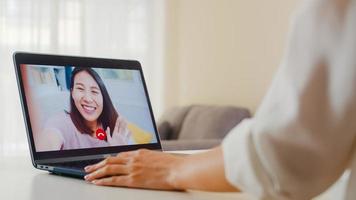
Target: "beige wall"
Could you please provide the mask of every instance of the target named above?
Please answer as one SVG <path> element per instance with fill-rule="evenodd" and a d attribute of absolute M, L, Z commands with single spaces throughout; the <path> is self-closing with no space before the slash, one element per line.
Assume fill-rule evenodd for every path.
<path fill-rule="evenodd" d="M 296 6 L 297 0 L 272 0 L 268 1 L 254 0 L 168 0 L 166 7 L 166 36 L 164 96 L 165 108 L 176 105 L 201 104 L 235 105 L 249 107 L 253 113 L 261 101 L 281 60 L 285 45 L 290 16 Z"/>

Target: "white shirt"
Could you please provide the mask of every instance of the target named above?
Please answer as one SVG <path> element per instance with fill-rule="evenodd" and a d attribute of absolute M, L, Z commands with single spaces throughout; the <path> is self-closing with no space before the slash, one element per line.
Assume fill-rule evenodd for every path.
<path fill-rule="evenodd" d="M 254 194 L 263 199 L 310 199 L 325 190 L 349 167 L 351 167 L 351 177 L 349 181 L 349 187 L 345 195 L 345 199 L 356 199 L 356 155 L 355 151 L 356 127 L 356 0 L 351 0 L 343 6 L 336 0 L 309 0 L 299 9 L 293 21 L 285 56 L 269 90 L 254 118 L 245 120 L 233 129 L 223 141 L 223 150 L 225 165 L 225 173 L 229 182 L 244 191 Z"/>

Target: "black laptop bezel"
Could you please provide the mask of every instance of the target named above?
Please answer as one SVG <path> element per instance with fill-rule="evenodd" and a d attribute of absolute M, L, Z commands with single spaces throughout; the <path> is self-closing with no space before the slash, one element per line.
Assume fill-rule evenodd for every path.
<path fill-rule="evenodd" d="M 27 134 L 28 141 L 30 148 L 32 160 L 34 164 L 41 160 L 77 157 L 113 154 L 143 148 L 155 150 L 162 150 L 160 139 L 157 129 L 149 96 L 141 65 L 137 60 L 124 60 L 100 58 L 86 57 L 59 55 L 42 54 L 22 52 L 15 52 L 13 56 L 20 97 Z M 35 146 L 31 124 L 25 93 L 20 66 L 22 65 L 44 65 L 67 66 L 93 67 L 98 68 L 139 70 L 143 84 L 147 102 L 148 104 L 157 142 L 155 143 L 131 145 L 119 146 L 111 147 L 91 148 L 68 150 L 55 151 L 37 152 Z"/>

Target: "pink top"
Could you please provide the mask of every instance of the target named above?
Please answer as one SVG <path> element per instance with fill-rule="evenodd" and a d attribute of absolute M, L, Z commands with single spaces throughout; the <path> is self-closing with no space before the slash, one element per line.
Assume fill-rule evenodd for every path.
<path fill-rule="evenodd" d="M 69 114 L 65 113 L 66 112 L 62 112 L 57 114 L 49 119 L 47 121 L 45 124 L 44 129 L 51 130 L 51 134 L 54 133 L 59 133 L 61 138 L 63 142 L 62 143 L 61 150 L 77 149 L 86 148 L 101 147 L 105 147 L 110 146 L 108 142 L 104 140 L 100 140 L 91 136 L 88 134 L 80 133 L 75 126 L 72 121 Z"/>

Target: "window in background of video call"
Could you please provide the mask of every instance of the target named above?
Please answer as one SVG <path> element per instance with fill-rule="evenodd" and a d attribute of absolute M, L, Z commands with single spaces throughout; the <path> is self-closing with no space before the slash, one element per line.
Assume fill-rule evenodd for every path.
<path fill-rule="evenodd" d="M 108 137 L 104 140 L 100 140 L 94 135 L 79 133 L 77 129 L 73 131 L 73 127 L 72 121 L 68 121 L 68 115 L 71 111 L 71 106 L 70 99 L 73 98 L 70 87 L 72 74 L 76 66 L 59 66 L 37 65 L 21 65 L 21 69 L 25 93 L 36 151 L 43 151 L 64 150 L 112 146 L 127 145 L 145 143 L 156 143 L 157 141 L 147 99 L 144 88 L 143 82 L 139 70 L 98 68 L 92 68 L 101 79 L 107 91 L 116 112 L 125 119 L 125 124 L 130 133 L 126 142 L 120 143 L 120 139 L 115 143 L 109 143 Z M 52 140 L 61 141 L 63 142 L 60 147 L 51 146 Z M 59 127 L 46 132 L 51 120 L 54 127 Z M 96 107 L 86 107 L 84 106 L 91 115 L 91 109 L 96 110 L 100 110 Z M 92 101 L 91 97 L 85 97 L 87 102 Z M 53 122 L 53 118 L 57 118 L 60 116 L 58 120 Z M 66 133 L 57 133 L 61 131 Z M 58 123 L 64 123 L 59 125 Z"/>

